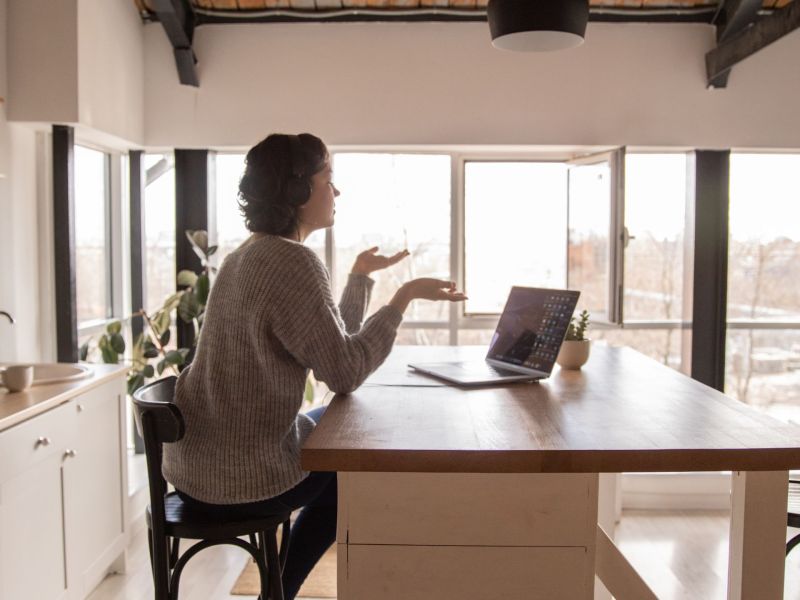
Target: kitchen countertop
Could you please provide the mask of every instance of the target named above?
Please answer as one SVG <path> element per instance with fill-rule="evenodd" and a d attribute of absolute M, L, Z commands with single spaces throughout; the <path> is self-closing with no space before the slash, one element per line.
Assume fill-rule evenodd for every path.
<path fill-rule="evenodd" d="M 11 393 L 4 388 L 0 388 L 0 432 L 56 407 L 89 390 L 118 377 L 124 377 L 128 367 L 121 365 L 83 365 L 91 368 L 91 374 L 87 377 L 77 380 L 34 386 L 23 392 Z"/>

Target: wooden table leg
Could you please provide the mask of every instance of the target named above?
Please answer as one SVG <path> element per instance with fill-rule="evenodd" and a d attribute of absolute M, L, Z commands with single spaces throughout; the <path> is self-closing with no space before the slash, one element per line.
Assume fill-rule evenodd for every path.
<path fill-rule="evenodd" d="M 749 471 L 732 473 L 732 503 L 730 537 L 728 584 L 728 600 L 743 600 L 754 598 L 761 600 L 781 600 L 783 596 L 787 510 L 788 471 L 763 472 Z"/>

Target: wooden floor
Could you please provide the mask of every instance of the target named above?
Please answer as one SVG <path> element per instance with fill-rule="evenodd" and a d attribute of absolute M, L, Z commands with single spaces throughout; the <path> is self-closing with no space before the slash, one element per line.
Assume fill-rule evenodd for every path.
<path fill-rule="evenodd" d="M 723 511 L 626 511 L 617 529 L 616 543 L 661 600 L 691 599 L 706 600 L 724 599 L 726 595 L 728 524 L 728 513 Z M 255 597 L 231 596 L 229 592 L 248 557 L 237 548 L 215 547 L 202 552 L 189 562 L 183 575 L 180 600 L 247 600 Z M 144 600 L 153 598 L 145 534 L 142 530 L 133 538 L 129 551 L 129 569 L 127 574 L 109 576 L 91 596 L 89 600 Z M 785 599 L 800 600 L 800 548 L 788 559 Z"/>

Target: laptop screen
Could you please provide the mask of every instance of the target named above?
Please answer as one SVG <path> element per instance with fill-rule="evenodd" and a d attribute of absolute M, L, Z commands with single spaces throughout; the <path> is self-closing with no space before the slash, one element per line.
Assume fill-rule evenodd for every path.
<path fill-rule="evenodd" d="M 518 287 L 514 286 L 511 291 L 490 345 L 487 358 L 548 373 L 552 371 L 554 363 L 580 295 L 579 291 Z"/>

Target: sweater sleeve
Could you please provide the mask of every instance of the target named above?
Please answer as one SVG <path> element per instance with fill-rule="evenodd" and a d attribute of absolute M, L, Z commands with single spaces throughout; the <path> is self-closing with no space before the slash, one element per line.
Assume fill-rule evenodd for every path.
<path fill-rule="evenodd" d="M 365 275 L 354 274 L 350 273 L 348 281 L 342 293 L 339 305 L 340 314 L 344 322 L 347 333 L 352 334 L 357 333 L 361 327 L 369 301 L 374 282 L 371 278 Z"/>
<path fill-rule="evenodd" d="M 286 268 L 284 284 L 265 308 L 267 319 L 273 333 L 292 356 L 302 365 L 313 370 L 316 378 L 326 383 L 331 390 L 337 393 L 349 393 L 358 387 L 385 359 L 391 350 L 402 315 L 394 307 L 384 306 L 369 318 L 357 333 L 350 334 L 332 297 L 328 275 L 324 266 L 312 252 L 302 252 Z"/>

